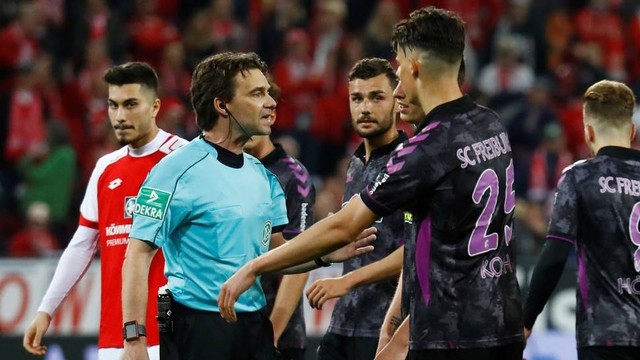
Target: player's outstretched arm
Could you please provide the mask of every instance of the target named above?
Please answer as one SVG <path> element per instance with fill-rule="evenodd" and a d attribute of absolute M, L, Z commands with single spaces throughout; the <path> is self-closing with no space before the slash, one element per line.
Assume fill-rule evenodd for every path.
<path fill-rule="evenodd" d="M 337 213 L 317 223 L 287 243 L 251 261 L 244 266 L 224 284 L 221 290 L 219 301 L 221 316 L 228 321 L 236 321 L 234 306 L 236 299 L 254 283 L 257 276 L 265 273 L 279 270 L 309 261 L 349 244 L 367 227 L 373 223 L 377 215 L 366 206 L 359 197 L 354 197 L 348 204 Z"/>
<path fill-rule="evenodd" d="M 146 325 L 146 321 L 148 290 L 148 277 L 150 264 L 157 250 L 151 247 L 147 242 L 134 238 L 130 238 L 128 244 L 122 269 L 122 297 L 123 323 L 131 321 L 136 321 L 140 324 Z M 146 337 L 139 337 L 138 339 L 124 342 L 124 349 L 123 360 L 134 360 L 149 359 L 146 347 Z"/>
<path fill-rule="evenodd" d="M 376 352 L 377 353 L 381 352 L 384 347 L 389 343 L 403 321 L 401 305 L 402 301 L 402 271 L 400 274 L 400 280 L 382 324 L 380 334 L 378 345 Z"/>
<path fill-rule="evenodd" d="M 309 289 L 307 289 L 306 295 L 312 308 L 322 309 L 323 304 L 330 299 L 342 296 L 357 287 L 396 277 L 401 273 L 404 250 L 404 246 L 401 246 L 389 255 L 380 260 L 357 269 L 340 277 L 334 278 L 322 279 L 315 281 Z"/>
<path fill-rule="evenodd" d="M 99 232 L 95 229 L 80 225 L 74 234 L 69 244 L 61 256 L 53 277 L 44 297 L 32 322 L 25 331 L 23 339 L 23 347 L 30 353 L 37 355 L 44 355 L 46 352 L 46 347 L 41 345 L 42 339 L 48 329 L 52 317 L 58 308 L 84 274 L 91 262 L 97 249 L 98 245 L 97 238 Z"/>
<path fill-rule="evenodd" d="M 407 316 L 394 334 L 390 341 L 376 354 L 375 360 L 402 360 L 406 359 L 408 353 L 410 329 L 409 323 L 411 318 Z"/>

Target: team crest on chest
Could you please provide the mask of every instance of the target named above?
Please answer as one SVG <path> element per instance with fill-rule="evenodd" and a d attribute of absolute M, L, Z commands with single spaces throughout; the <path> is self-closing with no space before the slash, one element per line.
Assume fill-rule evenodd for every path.
<path fill-rule="evenodd" d="M 124 200 L 124 218 L 132 218 L 133 213 L 134 213 L 136 198 L 135 196 L 126 196 Z"/>
<path fill-rule="evenodd" d="M 262 239 L 262 245 L 267 247 L 270 241 L 272 229 L 272 225 L 271 221 L 266 221 L 263 228 Z"/>

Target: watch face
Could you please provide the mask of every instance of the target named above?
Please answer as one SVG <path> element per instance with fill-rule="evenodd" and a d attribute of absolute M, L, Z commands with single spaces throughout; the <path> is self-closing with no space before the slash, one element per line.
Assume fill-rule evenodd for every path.
<path fill-rule="evenodd" d="M 139 337 L 138 331 L 135 323 L 129 323 L 124 326 L 125 339 L 135 339 Z"/>

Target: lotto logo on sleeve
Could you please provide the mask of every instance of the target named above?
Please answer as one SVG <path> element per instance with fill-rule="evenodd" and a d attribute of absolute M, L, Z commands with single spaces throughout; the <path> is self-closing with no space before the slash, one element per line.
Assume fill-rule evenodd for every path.
<path fill-rule="evenodd" d="M 135 205 L 134 214 L 158 220 L 163 220 L 170 200 L 172 195 L 172 193 L 144 186 L 140 190 Z"/>

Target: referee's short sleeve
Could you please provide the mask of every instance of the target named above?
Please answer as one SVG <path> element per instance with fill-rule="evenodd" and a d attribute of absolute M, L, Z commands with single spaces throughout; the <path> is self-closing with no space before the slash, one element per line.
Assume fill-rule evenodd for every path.
<path fill-rule="evenodd" d="M 272 205 L 271 211 L 272 215 L 272 223 L 273 227 L 278 227 L 283 225 L 287 225 L 288 221 L 286 203 L 284 192 L 281 185 L 276 176 L 271 173 L 272 172 L 267 171 L 271 193 Z"/>

